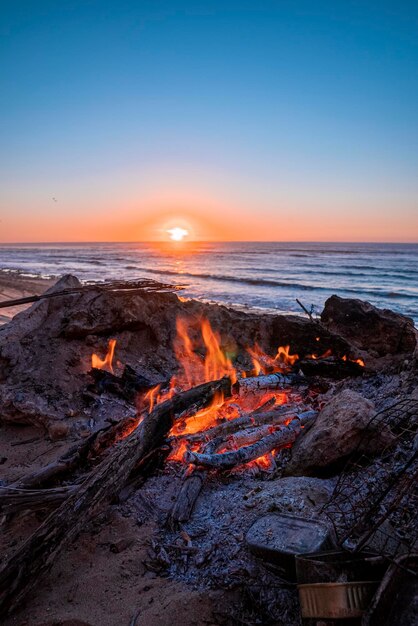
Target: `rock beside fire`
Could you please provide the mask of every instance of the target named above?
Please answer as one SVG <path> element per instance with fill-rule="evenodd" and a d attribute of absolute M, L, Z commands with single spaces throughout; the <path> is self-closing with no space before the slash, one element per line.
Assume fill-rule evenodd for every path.
<path fill-rule="evenodd" d="M 292 448 L 292 455 L 284 473 L 288 475 L 300 476 L 325 475 L 331 475 L 337 472 L 349 454 L 355 450 L 364 439 L 369 422 L 375 413 L 375 408 L 373 403 L 352 390 L 347 389 L 333 397 L 320 413 L 312 427 L 305 433 L 301 434 Z M 375 432 L 371 431 L 367 441 L 367 451 L 371 453 L 376 452 L 390 442 L 390 431 Z"/>
<path fill-rule="evenodd" d="M 321 317 L 321 321 L 328 329 L 342 336 L 356 347 L 378 357 L 389 355 L 408 354 L 413 354 L 418 344 L 418 333 L 411 318 L 386 309 L 380 309 L 367 302 L 355 299 L 345 299 L 333 294 L 326 302 Z"/>

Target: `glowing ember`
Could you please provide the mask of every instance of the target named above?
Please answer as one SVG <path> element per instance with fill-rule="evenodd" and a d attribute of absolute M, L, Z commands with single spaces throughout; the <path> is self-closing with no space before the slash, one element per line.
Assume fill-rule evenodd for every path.
<path fill-rule="evenodd" d="M 92 368 L 101 369 L 108 371 L 113 373 L 113 368 L 112 364 L 116 343 L 116 339 L 110 339 L 108 345 L 108 350 L 106 355 L 104 359 L 101 359 L 97 354 L 93 353 L 91 358 L 91 362 Z"/>
<path fill-rule="evenodd" d="M 311 354 L 306 357 L 314 360 L 325 358 L 332 356 L 332 351 L 329 349 L 322 354 L 323 355 Z"/>
<path fill-rule="evenodd" d="M 211 405 L 199 411 L 193 416 L 188 418 L 185 423 L 181 422 L 175 424 L 172 429 L 171 433 L 172 435 L 191 434 L 205 430 L 217 424 L 218 416 L 218 410 L 224 405 L 224 397 L 222 392 L 215 395 Z"/>
<path fill-rule="evenodd" d="M 343 361 L 349 361 L 355 363 L 356 363 L 362 367 L 365 367 L 365 363 L 363 359 L 360 358 L 355 360 L 351 359 L 348 359 L 346 355 L 345 354 L 342 358 Z"/>

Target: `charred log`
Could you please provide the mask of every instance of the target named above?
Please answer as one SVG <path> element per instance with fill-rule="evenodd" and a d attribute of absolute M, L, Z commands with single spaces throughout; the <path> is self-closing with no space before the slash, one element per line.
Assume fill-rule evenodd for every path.
<path fill-rule="evenodd" d="M 358 376 L 363 375 L 365 370 L 364 366 L 355 361 L 345 360 L 333 357 L 325 357 L 327 358 L 309 359 L 305 359 L 298 362 L 298 365 L 302 371 L 307 376 L 322 376 L 337 379 L 341 379 L 353 376 Z"/>
<path fill-rule="evenodd" d="M 293 443 L 299 434 L 301 429 L 312 424 L 316 417 L 312 412 L 308 412 L 300 418 L 302 419 L 295 419 L 286 427 L 262 439 L 251 445 L 243 447 L 234 451 L 217 454 L 205 454 L 189 451 L 185 453 L 185 461 L 199 466 L 212 468 L 220 470 L 226 470 L 252 461 L 275 449 L 280 448 L 290 443 Z"/>
<path fill-rule="evenodd" d="M 235 393 L 239 394 L 255 392 L 260 390 L 271 389 L 277 389 L 285 386 L 301 384 L 307 381 L 301 376 L 293 373 L 287 374 L 283 374 L 278 372 L 272 374 L 239 379 L 234 385 L 233 389 Z"/>
<path fill-rule="evenodd" d="M 122 376 L 119 377 L 108 371 L 103 369 L 92 368 L 90 372 L 94 382 L 86 388 L 88 391 L 95 394 L 110 393 L 126 400 L 133 404 L 138 394 L 150 390 L 154 385 L 148 379 L 138 373 L 130 366 L 126 364 Z"/>
<path fill-rule="evenodd" d="M 306 412 L 291 416 L 282 416 L 281 422 L 277 423 L 267 424 L 253 428 L 249 428 L 241 430 L 234 434 L 229 436 L 225 443 L 225 447 L 229 449 L 235 449 L 252 444 L 266 437 L 275 432 L 292 421 L 293 419 L 306 420 L 311 417 L 315 418 L 318 412 L 312 411 L 308 411 Z"/>
<path fill-rule="evenodd" d="M 204 484 L 206 477 L 206 472 L 195 470 L 191 472 L 189 471 L 183 481 L 178 494 L 177 498 L 170 515 L 170 521 L 175 524 L 185 522 L 190 519 L 194 506 Z"/>
<path fill-rule="evenodd" d="M 262 413 L 258 413 L 254 412 L 225 422 L 201 432 L 189 435 L 185 435 L 177 438 L 177 440 L 182 439 L 187 439 L 188 443 L 199 443 L 211 440 L 218 437 L 223 437 L 242 430 L 243 429 L 265 425 L 278 425 L 286 423 L 289 420 L 299 416 L 296 407 L 284 405 L 275 410 Z"/>
<path fill-rule="evenodd" d="M 61 478 L 69 473 L 76 468 L 82 466 L 87 457 L 89 451 L 98 435 L 98 431 L 73 446 L 59 458 L 46 466 L 28 475 L 22 477 L 10 486 L 17 488 L 30 488 L 39 487 L 50 484 L 59 477 Z"/>

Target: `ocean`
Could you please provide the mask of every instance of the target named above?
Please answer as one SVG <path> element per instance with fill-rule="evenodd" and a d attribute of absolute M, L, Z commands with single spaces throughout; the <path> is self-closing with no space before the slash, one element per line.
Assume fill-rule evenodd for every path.
<path fill-rule="evenodd" d="M 182 295 L 249 309 L 262 309 L 268 311 L 302 313 L 296 298 L 315 313 L 320 313 L 327 298 L 333 294 L 348 298 L 357 298 L 409 315 L 418 326 L 418 244 L 334 243 L 284 243 L 224 242 L 220 243 L 186 242 L 179 244 L 173 243 L 164 244 L 148 243 L 19 244 L 0 245 L 0 269 L 32 276 L 56 277 L 65 273 L 75 274 L 80 280 L 131 279 L 146 277 L 168 282 L 187 285 Z"/>

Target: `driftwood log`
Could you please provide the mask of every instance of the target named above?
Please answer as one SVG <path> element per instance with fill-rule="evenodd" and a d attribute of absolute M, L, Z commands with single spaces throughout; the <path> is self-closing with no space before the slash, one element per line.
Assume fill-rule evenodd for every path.
<path fill-rule="evenodd" d="M 41 300 L 65 296 L 73 294 L 77 294 L 85 292 L 93 288 L 100 291 L 127 292 L 133 293 L 146 291 L 150 292 L 175 291 L 185 288 L 180 285 L 174 285 L 161 283 L 152 279 L 142 279 L 135 281 L 111 281 L 99 283 L 99 282 L 81 285 L 79 287 L 69 288 L 58 291 L 48 292 L 38 295 L 29 296 L 0 302 L 0 308 L 6 308 L 19 305 L 37 302 Z"/>
<path fill-rule="evenodd" d="M 56 487 L 48 489 L 21 489 L 13 487 L 6 487 L 0 486 L 0 509 L 3 514 L 7 515 L 16 513 L 25 510 L 31 510 L 31 511 L 48 508 L 61 503 L 72 493 L 77 489 L 77 485 L 67 485 L 69 486 Z"/>
<path fill-rule="evenodd" d="M 222 470 L 226 470 L 247 463 L 256 459 L 273 450 L 294 442 L 303 427 L 310 426 L 317 416 L 308 411 L 307 414 L 300 419 L 295 419 L 286 427 L 262 439 L 251 445 L 243 447 L 237 450 L 216 454 L 209 454 L 187 451 L 184 456 L 185 462 L 199 466 Z"/>
<path fill-rule="evenodd" d="M 181 414 L 191 403 L 205 408 L 213 399 L 215 394 L 223 392 L 226 397 L 231 394 L 231 384 L 228 377 L 217 381 L 204 384 L 178 395 L 156 407 L 132 434 L 117 444 L 112 452 L 102 461 L 73 494 L 68 497 L 57 510 L 50 514 L 37 530 L 4 564 L 0 572 L 0 616 L 5 616 L 13 610 L 36 584 L 40 576 L 48 570 L 66 545 L 73 541 L 96 511 L 102 505 L 118 492 L 134 467 L 155 448 L 161 445 L 170 429 L 176 416 Z"/>
<path fill-rule="evenodd" d="M 206 480 L 208 472 L 204 470 L 189 466 L 186 471 L 175 502 L 170 514 L 169 521 L 174 527 L 189 520 L 193 511 L 196 502 Z M 208 454 L 213 454 L 219 447 L 222 443 L 223 439 L 218 437 L 210 440 L 203 446 L 202 451 Z"/>

